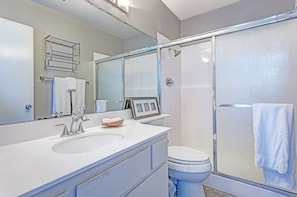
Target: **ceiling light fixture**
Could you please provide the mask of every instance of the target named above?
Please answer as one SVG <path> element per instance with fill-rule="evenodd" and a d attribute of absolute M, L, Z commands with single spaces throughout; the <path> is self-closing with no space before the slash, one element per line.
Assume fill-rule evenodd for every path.
<path fill-rule="evenodd" d="M 116 4 L 116 0 L 107 0 L 114 4 Z"/>
<path fill-rule="evenodd" d="M 123 11 L 128 13 L 129 11 L 129 0 L 117 0 L 117 5 L 122 11 L 123 9 Z"/>
<path fill-rule="evenodd" d="M 118 8 L 127 13 L 129 12 L 129 0 L 106 0 L 109 2 L 114 5 Z"/>

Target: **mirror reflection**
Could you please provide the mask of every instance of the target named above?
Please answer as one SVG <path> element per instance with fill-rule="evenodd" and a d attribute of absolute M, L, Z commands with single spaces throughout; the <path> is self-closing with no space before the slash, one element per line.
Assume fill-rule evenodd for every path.
<path fill-rule="evenodd" d="M 157 97 L 158 93 L 157 86 L 158 88 L 157 69 L 157 52 L 152 52 L 150 53 L 136 55 L 138 56 L 126 57 L 105 61 L 97 61 L 96 68 L 97 89 L 96 102 L 96 112 L 100 112 L 118 110 L 122 109 L 124 102 L 124 98 L 137 97 Z"/>
<path fill-rule="evenodd" d="M 82 79 L 89 82 L 85 88 L 85 113 L 94 113 L 96 110 L 96 100 L 110 100 L 110 99 L 98 97 L 96 84 L 98 80 L 94 77 L 97 76 L 94 60 L 94 52 L 108 56 L 113 56 L 128 51 L 149 46 L 155 45 L 156 41 L 142 33 L 136 31 L 131 27 L 121 23 L 113 17 L 103 12 L 84 1 L 80 1 L 26 0 L 22 1 L 14 0 L 2 0 L 0 10 L 0 18 L 3 18 L 5 23 L 17 24 L 32 31 L 24 38 L 14 34 L 8 33 L 14 42 L 7 45 L 16 46 L 25 40 L 29 41 L 29 50 L 33 53 L 24 53 L 19 49 L 11 51 L 13 61 L 19 60 L 23 63 L 17 63 L 18 67 L 13 70 L 20 75 L 16 75 L 11 71 L 1 72 L 1 79 L 6 76 L 12 80 L 15 87 L 9 82 L 4 86 L 0 86 L 1 90 L 10 84 L 10 93 L 5 94 L 17 93 L 18 96 L 12 96 L 13 100 L 11 99 L 2 97 L 1 102 L 0 124 L 12 123 L 53 117 L 52 111 L 53 95 L 52 96 L 53 84 L 52 79 L 56 77 L 72 77 L 78 79 Z M 44 68 L 45 60 L 45 39 L 48 35 L 52 35 L 57 38 L 80 44 L 80 63 L 74 72 L 67 72 L 60 70 Z M 25 54 L 29 55 L 31 59 L 32 68 L 28 70 L 25 68 L 23 59 L 17 54 L 22 54 L 24 59 Z M 25 80 L 32 83 L 22 88 L 24 83 L 20 80 L 25 72 L 31 73 L 31 76 Z M 26 99 L 20 102 L 20 97 L 25 97 L 23 93 L 27 91 L 25 87 L 31 90 L 31 99 Z M 20 117 L 15 117 L 10 113 L 15 110 L 9 106 L 13 105 L 20 109 L 23 113 L 16 113 Z M 86 16 L 93 18 L 96 14 L 100 15 L 103 19 L 105 25 L 100 26 L 102 22 L 97 16 L 96 20 L 87 19 Z M 0 62 L 1 68 L 8 68 L 5 58 L 1 57 Z M 4 55 L 3 51 L 10 51 L 3 44 L 0 50 Z M 23 118 L 22 114 L 28 114 L 29 111 L 32 115 L 28 118 Z M 113 91 L 118 92 L 118 88 L 109 88 L 109 93 Z M 124 76 L 123 70 L 117 70 L 118 75 Z M 50 80 L 39 80 L 43 77 Z M 141 64 L 139 64 L 139 70 L 141 70 Z M 122 85 L 123 93 L 124 95 L 124 86 Z M 100 84 L 100 88 L 104 86 L 103 91 L 105 86 Z M 111 28 L 107 29 L 106 24 Z M 4 106 L 8 106 L 4 111 Z M 137 42 L 132 41 L 136 38 Z M 105 111 L 110 110 L 106 107 Z"/>

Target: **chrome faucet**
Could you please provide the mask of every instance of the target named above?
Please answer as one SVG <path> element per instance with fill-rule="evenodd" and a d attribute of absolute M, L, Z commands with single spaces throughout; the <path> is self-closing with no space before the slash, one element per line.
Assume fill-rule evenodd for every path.
<path fill-rule="evenodd" d="M 61 135 L 61 137 L 65 137 L 75 135 L 82 133 L 86 132 L 85 131 L 82 125 L 82 122 L 90 120 L 84 115 L 82 115 L 78 116 L 73 114 L 72 117 L 72 121 L 70 126 L 70 130 L 68 130 L 66 125 L 64 124 L 58 124 L 54 126 L 64 126 L 63 131 Z"/>
<path fill-rule="evenodd" d="M 72 117 L 72 121 L 70 127 L 69 135 L 75 135 L 80 133 L 84 133 L 85 132 L 82 125 L 82 122 L 89 120 L 85 115 L 79 115 L 81 116 L 73 115 Z"/>
<path fill-rule="evenodd" d="M 61 137 L 65 137 L 70 135 L 66 125 L 64 124 L 58 124 L 54 126 L 64 126 L 63 131 L 61 135 Z"/>

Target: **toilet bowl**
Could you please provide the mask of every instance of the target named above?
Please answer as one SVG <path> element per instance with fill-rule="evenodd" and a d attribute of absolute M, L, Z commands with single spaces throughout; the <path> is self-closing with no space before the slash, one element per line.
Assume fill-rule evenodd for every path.
<path fill-rule="evenodd" d="M 189 147 L 181 146 L 168 146 L 168 161 L 169 175 L 171 179 L 177 180 L 177 197 L 205 197 L 203 188 L 202 183 L 210 174 L 211 170 L 211 164 L 208 156 L 204 153 L 198 150 Z"/>

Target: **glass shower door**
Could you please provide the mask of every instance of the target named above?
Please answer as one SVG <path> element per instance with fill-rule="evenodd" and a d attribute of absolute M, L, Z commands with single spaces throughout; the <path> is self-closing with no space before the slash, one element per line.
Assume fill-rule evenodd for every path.
<path fill-rule="evenodd" d="M 104 107 L 106 111 L 112 111 L 121 110 L 123 105 L 124 95 L 124 83 L 123 70 L 122 59 L 114 59 L 116 60 L 112 60 L 104 62 L 99 63 L 96 68 L 96 78 L 97 82 L 96 89 L 96 100 L 100 100 L 106 102 Z"/>
<path fill-rule="evenodd" d="M 216 47 L 215 51 L 216 63 L 216 101 L 217 105 L 216 114 L 217 142 L 217 168 L 218 172 L 263 184 L 263 174 L 262 169 L 254 167 L 254 143 L 252 125 L 252 111 L 251 104 L 256 103 L 291 103 L 297 106 L 297 38 L 296 34 L 297 30 L 297 19 L 292 20 L 234 33 L 216 37 Z M 243 105 L 233 105 L 235 104 L 245 104 Z"/>

